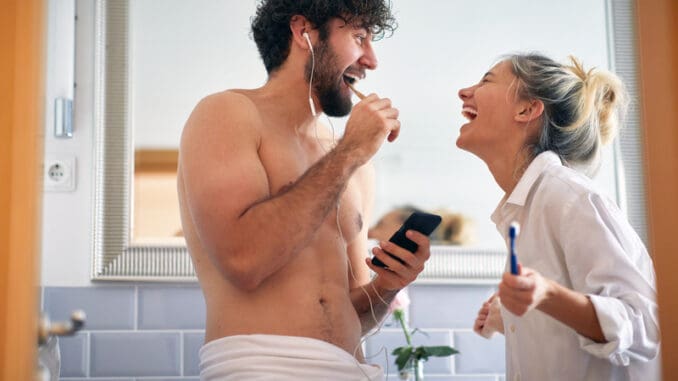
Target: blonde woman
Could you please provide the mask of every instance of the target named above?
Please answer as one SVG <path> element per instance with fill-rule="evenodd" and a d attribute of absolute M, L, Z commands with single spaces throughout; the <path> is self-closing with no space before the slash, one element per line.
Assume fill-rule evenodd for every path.
<path fill-rule="evenodd" d="M 469 121 L 461 127 L 457 146 L 476 155 L 486 163 L 495 180 L 506 194 L 491 217 L 499 231 L 507 238 L 510 223 L 519 222 L 521 229 L 515 245 L 520 264 L 518 275 L 505 273 L 498 288 L 500 328 L 506 336 L 507 380 L 651 380 L 658 377 L 659 340 L 654 271 L 647 250 L 615 203 L 596 191 L 587 175 L 595 172 L 599 164 L 602 146 L 612 141 L 618 129 L 618 118 L 625 105 L 624 89 L 617 76 L 602 70 L 585 70 L 575 58 L 566 66 L 538 54 L 509 55 L 484 75 L 479 83 L 458 92 L 463 104 L 462 112 Z M 474 329 L 481 334 L 493 303 L 485 303 L 479 312 Z"/>

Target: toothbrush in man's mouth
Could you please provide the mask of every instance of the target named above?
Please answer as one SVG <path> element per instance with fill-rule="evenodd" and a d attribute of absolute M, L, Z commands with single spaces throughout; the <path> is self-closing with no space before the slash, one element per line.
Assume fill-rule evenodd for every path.
<path fill-rule="evenodd" d="M 348 73 L 344 74 L 344 81 L 347 86 L 357 97 L 361 100 L 365 98 L 365 95 L 355 88 L 354 85 L 360 78 L 364 77 L 364 74 L 360 76 L 356 75 L 352 73 Z"/>
<path fill-rule="evenodd" d="M 365 98 L 365 95 L 358 90 L 354 87 L 353 83 L 346 81 L 346 83 L 350 90 L 361 100 Z"/>

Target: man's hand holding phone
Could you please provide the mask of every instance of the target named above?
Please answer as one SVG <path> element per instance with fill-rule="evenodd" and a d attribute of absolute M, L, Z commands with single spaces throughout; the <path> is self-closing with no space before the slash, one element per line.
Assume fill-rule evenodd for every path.
<path fill-rule="evenodd" d="M 424 264 L 430 256 L 430 242 L 428 237 L 439 224 L 441 220 L 441 216 L 425 213 L 413 213 L 403 224 L 399 230 L 390 238 L 389 242 L 381 242 L 379 247 L 373 248 L 374 257 L 366 260 L 367 265 L 377 274 L 382 288 L 389 290 L 400 289 L 415 280 L 418 275 L 424 269 Z"/>

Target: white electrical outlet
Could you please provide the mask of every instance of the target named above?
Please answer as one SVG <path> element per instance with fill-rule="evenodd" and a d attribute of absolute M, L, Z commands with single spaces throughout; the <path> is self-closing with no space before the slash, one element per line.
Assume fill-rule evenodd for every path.
<path fill-rule="evenodd" d="M 45 157 L 44 168 L 44 187 L 45 191 L 56 192 L 70 192 L 75 190 L 76 180 L 75 157 L 71 155 L 48 155 Z"/>

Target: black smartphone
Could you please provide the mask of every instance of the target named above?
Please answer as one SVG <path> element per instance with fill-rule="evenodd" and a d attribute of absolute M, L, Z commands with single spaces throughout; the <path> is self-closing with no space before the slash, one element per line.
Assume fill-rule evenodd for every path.
<path fill-rule="evenodd" d="M 427 236 L 431 234 L 441 222 L 442 218 L 438 215 L 421 212 L 415 212 L 408 217 L 400 228 L 393 235 L 389 240 L 399 246 L 413 253 L 417 251 L 418 245 L 406 237 L 405 233 L 409 230 L 415 230 Z M 374 256 L 371 261 L 374 265 L 384 268 L 388 267 L 384 263 Z M 389 254 L 391 257 L 402 263 L 404 262 L 397 257 Z"/>

